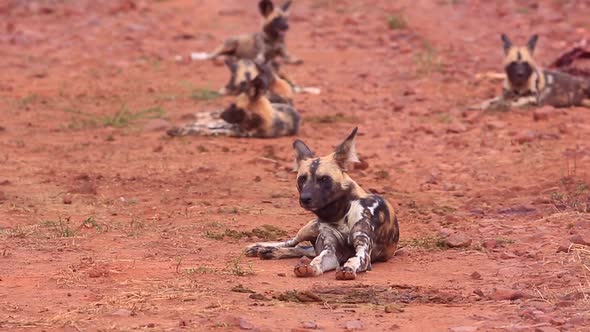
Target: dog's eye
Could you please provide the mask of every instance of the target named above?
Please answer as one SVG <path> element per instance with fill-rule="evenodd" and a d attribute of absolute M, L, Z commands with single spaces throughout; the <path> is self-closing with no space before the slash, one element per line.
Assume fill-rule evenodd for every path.
<path fill-rule="evenodd" d="M 298 177 L 297 182 L 298 186 L 301 187 L 303 186 L 307 179 L 307 176 L 303 175 L 303 176 Z"/>
<path fill-rule="evenodd" d="M 323 177 L 320 177 L 319 181 L 321 182 L 319 183 L 325 184 L 330 183 L 331 179 L 329 176 L 322 176 Z"/>

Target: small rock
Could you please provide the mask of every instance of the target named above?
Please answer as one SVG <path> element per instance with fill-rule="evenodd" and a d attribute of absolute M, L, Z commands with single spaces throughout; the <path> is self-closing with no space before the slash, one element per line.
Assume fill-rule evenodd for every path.
<path fill-rule="evenodd" d="M 539 136 L 536 132 L 530 130 L 526 130 L 518 134 L 513 138 L 513 142 L 520 144 L 531 142 Z"/>
<path fill-rule="evenodd" d="M 96 268 L 94 269 L 93 269 L 88 272 L 88 276 L 91 278 L 97 278 L 104 277 L 108 277 L 110 274 L 109 270 L 100 268 Z"/>
<path fill-rule="evenodd" d="M 537 327 L 535 330 L 535 332 L 562 332 L 558 329 L 553 327 L 547 326 L 543 327 Z"/>
<path fill-rule="evenodd" d="M 286 277 L 286 273 L 281 272 L 276 274 L 278 275 L 276 276 L 282 277 Z"/>
<path fill-rule="evenodd" d="M 112 313 L 113 316 L 128 317 L 133 316 L 135 315 L 133 311 L 126 309 L 118 309 L 113 312 Z"/>
<path fill-rule="evenodd" d="M 569 241 L 574 244 L 581 245 L 586 245 L 584 246 L 590 245 L 590 243 L 585 240 L 581 235 L 577 234 L 576 234 L 569 237 Z"/>
<path fill-rule="evenodd" d="M 62 203 L 68 205 L 72 204 L 73 200 L 73 198 L 71 194 L 68 193 L 64 195 L 62 201 L 64 202 Z"/>
<path fill-rule="evenodd" d="M 480 289 L 476 289 L 472 292 L 475 294 L 481 297 L 484 297 L 484 294 L 482 290 Z"/>
<path fill-rule="evenodd" d="M 506 127 L 506 123 L 501 121 L 490 121 L 486 123 L 486 127 L 489 131 L 490 130 L 502 129 Z"/>
<path fill-rule="evenodd" d="M 252 294 L 248 297 L 251 299 L 263 301 L 268 301 L 272 300 L 262 294 L 256 293 Z"/>
<path fill-rule="evenodd" d="M 566 322 L 564 318 L 559 317 L 555 317 L 550 319 L 550 323 L 553 325 L 560 326 L 565 324 Z"/>
<path fill-rule="evenodd" d="M 505 208 L 499 209 L 498 212 L 502 214 L 526 214 L 535 212 L 538 210 L 534 207 L 525 205 L 515 205 L 517 206 L 512 206 Z"/>
<path fill-rule="evenodd" d="M 437 235 L 442 238 L 446 238 L 450 236 L 454 232 L 450 229 L 446 228 L 440 228 Z"/>
<path fill-rule="evenodd" d="M 237 319 L 236 317 L 236 322 L 235 324 L 237 327 L 238 325 L 240 329 L 245 330 L 251 330 L 255 329 L 255 326 L 250 322 L 243 317 L 238 317 Z"/>
<path fill-rule="evenodd" d="M 363 323 L 359 320 L 353 320 L 351 321 L 347 321 L 345 324 L 345 330 L 349 331 L 358 330 L 363 330 L 365 327 Z"/>
<path fill-rule="evenodd" d="M 168 121 L 163 119 L 151 119 L 151 120 L 147 122 L 144 126 L 144 131 L 165 131 L 171 128 L 172 128 L 172 124 Z"/>
<path fill-rule="evenodd" d="M 500 256 L 501 259 L 505 259 L 505 260 L 509 259 L 513 259 L 518 257 L 518 256 L 511 253 L 505 252 L 503 252 Z"/>
<path fill-rule="evenodd" d="M 405 311 L 404 309 L 399 306 L 395 304 L 390 304 L 385 306 L 384 311 L 387 313 L 401 313 Z"/>
<path fill-rule="evenodd" d="M 403 248 L 396 250 L 395 255 L 397 257 L 404 257 L 409 256 L 409 252 L 406 248 Z"/>
<path fill-rule="evenodd" d="M 495 301 L 505 300 L 509 300 L 513 301 L 525 297 L 524 293 L 520 291 L 508 289 L 498 289 L 493 292 L 489 296 L 491 300 L 497 300 Z"/>
<path fill-rule="evenodd" d="M 5 194 L 3 193 L 5 192 L 0 191 L 0 202 L 2 202 L 6 200 L 7 200 L 7 198 Z"/>
<path fill-rule="evenodd" d="M 154 328 L 155 327 L 155 323 L 149 323 L 145 326 L 148 328 Z"/>
<path fill-rule="evenodd" d="M 483 215 L 481 216 L 485 215 L 485 211 L 483 209 L 475 208 L 470 210 L 470 213 L 477 215 Z"/>
<path fill-rule="evenodd" d="M 163 146 L 161 145 L 159 145 L 153 148 L 153 152 L 154 152 L 158 153 L 163 151 Z"/>
<path fill-rule="evenodd" d="M 457 122 L 449 125 L 446 130 L 448 134 L 449 133 L 462 133 L 467 131 L 467 128 L 463 123 Z"/>
<path fill-rule="evenodd" d="M 457 327 L 453 327 L 449 328 L 449 331 L 454 332 L 472 332 L 477 331 L 478 328 L 473 326 L 459 326 Z"/>
<path fill-rule="evenodd" d="M 314 321 L 306 321 L 302 322 L 302 327 L 306 329 L 316 329 L 318 328 L 318 324 Z"/>
<path fill-rule="evenodd" d="M 494 239 L 488 239 L 490 240 L 486 240 L 482 243 L 482 247 L 488 250 L 490 250 L 496 248 L 498 245 L 497 241 Z"/>
<path fill-rule="evenodd" d="M 474 272 L 469 276 L 473 279 L 478 280 L 482 279 L 482 277 L 480 273 L 476 271 Z"/>
<path fill-rule="evenodd" d="M 558 250 L 557 248 L 557 253 L 569 253 L 571 249 L 571 245 L 568 241 L 568 243 L 566 243 L 559 245 Z"/>
<path fill-rule="evenodd" d="M 468 247 L 471 245 L 472 241 L 466 234 L 459 232 L 452 234 L 445 239 L 445 244 L 450 247 L 453 248 L 461 248 Z"/>

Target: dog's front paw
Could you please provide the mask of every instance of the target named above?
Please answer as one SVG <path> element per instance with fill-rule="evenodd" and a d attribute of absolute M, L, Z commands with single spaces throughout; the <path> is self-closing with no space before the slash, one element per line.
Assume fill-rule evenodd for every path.
<path fill-rule="evenodd" d="M 343 266 L 344 267 L 339 267 L 336 272 L 336 279 L 339 280 L 354 280 L 356 277 L 356 273 L 353 269 L 349 267 Z"/>
<path fill-rule="evenodd" d="M 294 268 L 294 272 L 297 277 L 311 277 L 318 276 L 322 273 L 317 268 L 311 265 L 311 261 L 310 259 L 306 257 L 302 257 L 299 262 Z"/>
<path fill-rule="evenodd" d="M 270 260 L 271 259 L 278 259 L 279 257 L 277 256 L 278 248 L 272 247 L 262 247 L 257 251 L 257 256 L 261 258 L 262 259 Z"/>
<path fill-rule="evenodd" d="M 254 257 L 258 256 L 258 252 L 263 248 L 265 248 L 262 245 L 258 244 L 255 243 L 247 246 L 244 252 L 247 257 Z"/>

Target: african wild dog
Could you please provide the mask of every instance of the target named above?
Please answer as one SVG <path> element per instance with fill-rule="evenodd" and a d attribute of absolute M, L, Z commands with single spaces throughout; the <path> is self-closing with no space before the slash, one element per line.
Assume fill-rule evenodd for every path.
<path fill-rule="evenodd" d="M 272 103 L 281 103 L 292 104 L 293 90 L 290 84 L 275 73 L 270 66 L 259 64 L 251 60 L 242 60 L 234 61 L 226 59 L 226 64 L 231 73 L 230 80 L 226 86 L 220 92 L 223 94 L 238 95 L 246 91 L 253 77 L 261 75 L 266 80 L 268 87 L 267 96 Z"/>
<path fill-rule="evenodd" d="M 279 7 L 275 7 L 274 3 L 270 0 L 261 0 L 258 5 L 260 12 L 264 18 L 263 24 L 261 32 L 229 38 L 218 48 L 210 53 L 193 53 L 190 57 L 194 60 L 203 60 L 214 59 L 223 55 L 239 59 L 245 59 L 256 60 L 261 63 L 273 60 L 278 57 L 282 58 L 286 63 L 299 64 L 303 61 L 292 56 L 286 49 L 285 37 L 289 28 L 288 17 L 289 15 L 288 10 L 293 0 L 288 0 Z"/>
<path fill-rule="evenodd" d="M 345 141 L 338 146 L 333 153 L 323 157 L 317 157 L 301 140 L 296 140 L 293 145 L 295 151 L 298 170 L 297 181 L 300 205 L 305 209 L 314 213 L 318 217 L 299 230 L 295 237 L 284 242 L 265 242 L 252 244 L 246 248 L 246 256 L 257 256 L 264 259 L 274 259 L 302 257 L 301 262 L 293 268 L 295 275 L 299 277 L 319 276 L 324 272 L 336 269 L 336 279 L 343 280 L 355 279 L 357 274 L 371 269 L 371 263 L 377 261 L 386 261 L 394 255 L 399 241 L 399 227 L 395 211 L 387 201 L 378 195 L 367 193 L 346 174 L 346 167 L 349 163 L 358 161 L 355 149 L 354 141 L 357 131 L 356 127 Z M 315 246 L 298 246 L 303 241 L 311 241 Z"/>
<path fill-rule="evenodd" d="M 298 131 L 300 123 L 300 115 L 290 104 L 271 103 L 266 96 L 269 84 L 265 75 L 260 74 L 249 83 L 247 87 L 228 108 L 223 111 L 199 113 L 196 117 L 196 121 L 184 126 L 170 129 L 167 135 L 174 136 L 194 135 L 209 136 L 224 136 L 270 138 L 295 135 Z"/>
<path fill-rule="evenodd" d="M 557 71 L 544 70 L 535 63 L 533 55 L 539 35 L 532 35 L 525 47 L 515 47 L 507 35 L 501 34 L 505 56 L 504 61 L 504 68 L 506 75 L 502 96 L 486 101 L 481 105 L 481 109 L 550 105 L 555 107 L 590 106 L 590 81 Z"/>
<path fill-rule="evenodd" d="M 218 92 L 223 95 L 238 95 L 245 91 L 252 78 L 258 75 L 264 75 L 269 83 L 268 95 L 269 99 L 272 103 L 285 103 L 292 104 L 292 98 L 295 93 L 301 93 L 320 94 L 320 89 L 311 87 L 301 87 L 293 83 L 284 72 L 279 71 L 279 65 L 273 62 L 269 65 L 265 64 L 259 64 L 252 60 L 243 59 L 235 61 L 230 59 L 225 60 L 226 65 L 230 71 L 230 79 L 226 86 Z"/>

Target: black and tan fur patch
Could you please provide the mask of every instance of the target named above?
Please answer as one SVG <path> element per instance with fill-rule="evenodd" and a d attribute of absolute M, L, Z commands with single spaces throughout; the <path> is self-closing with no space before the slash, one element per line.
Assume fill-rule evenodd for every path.
<path fill-rule="evenodd" d="M 229 107 L 222 111 L 213 112 L 197 115 L 197 120 L 187 125 L 174 128 L 168 131 L 169 136 L 183 136 L 187 135 L 249 137 L 270 138 L 295 135 L 299 131 L 300 121 L 300 115 L 290 104 L 271 103 L 266 95 L 269 87 L 266 77 L 261 73 L 248 84 L 246 88 Z"/>
<path fill-rule="evenodd" d="M 255 33 L 233 37 L 228 39 L 218 48 L 210 53 L 199 54 L 192 58 L 201 60 L 214 59 L 220 56 L 226 56 L 238 59 L 246 59 L 255 60 L 262 63 L 280 58 L 289 63 L 300 64 L 301 60 L 294 57 L 287 51 L 285 40 L 286 34 L 289 28 L 288 17 L 289 19 L 289 10 L 292 0 L 288 0 L 280 6 L 275 6 L 272 0 L 261 0 L 258 5 L 260 12 L 263 17 L 262 31 Z"/>
<path fill-rule="evenodd" d="M 336 278 L 342 280 L 355 279 L 358 273 L 370 270 L 372 262 L 389 260 L 395 253 L 399 240 L 399 225 L 395 211 L 385 199 L 378 195 L 367 193 L 346 173 L 347 164 L 358 161 L 355 150 L 354 141 L 357 131 L 356 127 L 352 134 L 330 154 L 319 158 L 299 139 L 294 142 L 298 172 L 297 181 L 300 205 L 305 209 L 314 213 L 318 217 L 302 228 L 295 237 L 285 242 L 257 243 L 247 247 L 246 252 L 247 256 L 258 256 L 265 259 L 276 259 L 294 257 L 313 257 L 313 260 L 303 259 L 294 269 L 296 276 L 303 277 L 317 276 L 327 271 L 337 269 Z M 311 241 L 315 247 L 302 247 L 297 245 L 304 241 Z"/>
<path fill-rule="evenodd" d="M 555 71 L 544 70 L 535 62 L 533 55 L 538 38 L 537 34 L 532 36 L 524 47 L 515 46 L 506 34 L 502 34 L 501 38 L 503 43 L 504 53 L 504 68 L 506 76 L 502 96 L 493 99 L 485 102 L 481 105 L 481 109 L 506 108 L 529 106 L 537 106 L 550 105 L 556 107 L 590 106 L 590 80 Z"/>

